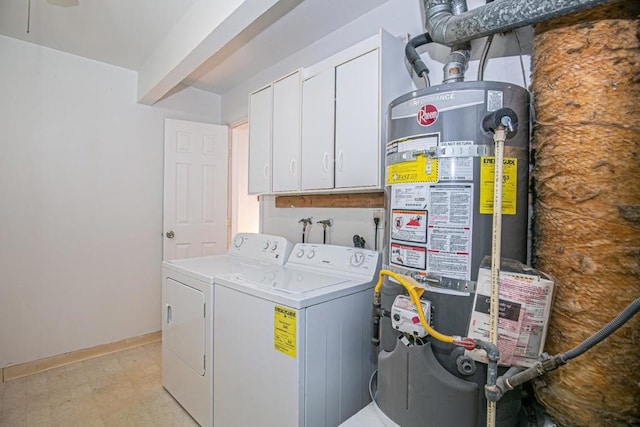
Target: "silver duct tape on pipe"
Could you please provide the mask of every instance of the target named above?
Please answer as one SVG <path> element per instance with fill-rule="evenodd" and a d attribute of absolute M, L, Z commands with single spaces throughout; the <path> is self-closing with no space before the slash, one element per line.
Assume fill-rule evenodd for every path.
<path fill-rule="evenodd" d="M 471 46 L 469 42 L 468 42 L 453 46 L 451 51 L 443 68 L 443 82 L 446 83 L 460 82 L 464 81 L 465 73 L 468 68 L 468 63 L 470 59 L 470 52 Z M 460 15 L 468 11 L 466 0 L 450 0 L 451 11 L 454 16 Z"/>
<path fill-rule="evenodd" d="M 613 2 L 617 0 L 506 0 L 496 1 L 458 15 L 453 14 L 450 0 L 424 0 L 426 23 L 426 30 L 431 36 L 434 42 L 449 46 L 453 46 L 482 37 L 518 28 L 594 7 L 600 5 Z"/>

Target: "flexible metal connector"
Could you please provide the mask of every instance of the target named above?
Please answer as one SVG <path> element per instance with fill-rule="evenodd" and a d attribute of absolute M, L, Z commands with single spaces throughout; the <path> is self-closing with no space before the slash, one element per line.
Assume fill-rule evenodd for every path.
<path fill-rule="evenodd" d="M 454 15 L 450 0 L 423 0 L 426 20 L 426 28 L 434 42 L 449 46 L 453 46 L 482 37 L 522 27 L 612 2 L 617 0 L 504 0 L 492 2 L 458 15 Z"/>

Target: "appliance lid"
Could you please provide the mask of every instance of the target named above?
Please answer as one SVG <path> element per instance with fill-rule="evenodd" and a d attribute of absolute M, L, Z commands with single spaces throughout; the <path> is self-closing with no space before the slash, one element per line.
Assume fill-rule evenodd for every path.
<path fill-rule="evenodd" d="M 269 271 L 253 269 L 239 273 L 216 276 L 216 286 L 228 288 L 269 301 L 296 309 L 300 309 L 359 292 L 370 290 L 374 285 L 374 281 L 358 281 L 336 275 L 331 275 L 284 267 Z"/>
<path fill-rule="evenodd" d="M 275 265 L 260 262 L 250 258 L 234 256 L 229 256 L 225 254 L 212 256 L 163 261 L 163 267 L 169 270 L 178 272 L 213 285 L 216 276 L 222 274 L 241 273 L 246 270 L 263 268 L 267 271 L 276 267 Z"/>
<path fill-rule="evenodd" d="M 236 275 L 239 280 L 253 283 L 276 292 L 291 294 L 299 294 L 347 282 L 350 279 L 318 273 L 287 268 L 282 268 L 270 271 L 255 269 L 247 270 Z"/>

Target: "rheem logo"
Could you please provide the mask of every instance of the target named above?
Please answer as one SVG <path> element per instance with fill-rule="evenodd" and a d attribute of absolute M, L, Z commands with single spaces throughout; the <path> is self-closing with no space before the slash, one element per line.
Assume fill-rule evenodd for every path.
<path fill-rule="evenodd" d="M 436 122 L 439 114 L 438 110 L 436 106 L 431 104 L 426 104 L 419 109 L 416 117 L 418 123 L 422 126 L 429 126 Z"/>

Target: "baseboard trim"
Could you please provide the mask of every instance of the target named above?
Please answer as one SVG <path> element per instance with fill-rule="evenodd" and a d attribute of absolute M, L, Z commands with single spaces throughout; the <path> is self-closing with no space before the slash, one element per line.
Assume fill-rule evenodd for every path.
<path fill-rule="evenodd" d="M 161 341 L 161 331 L 139 336 L 130 338 L 116 342 L 100 345 L 93 347 L 74 351 L 33 361 L 10 366 L 0 369 L 0 382 L 5 382 L 19 378 L 78 362 L 109 354 L 119 351 Z"/>

